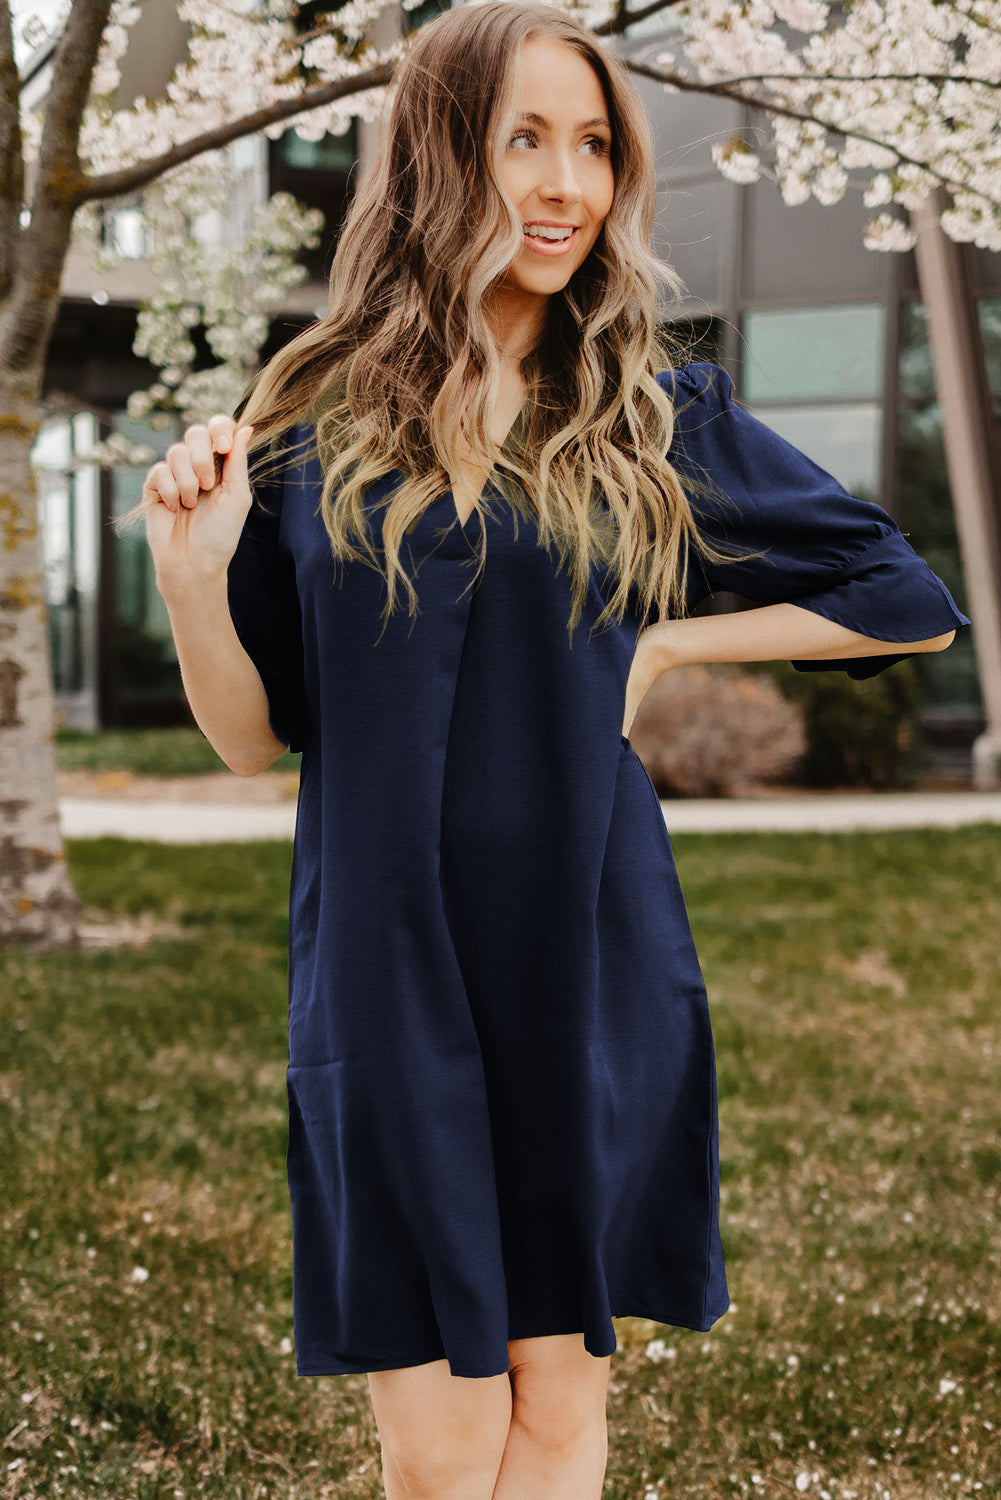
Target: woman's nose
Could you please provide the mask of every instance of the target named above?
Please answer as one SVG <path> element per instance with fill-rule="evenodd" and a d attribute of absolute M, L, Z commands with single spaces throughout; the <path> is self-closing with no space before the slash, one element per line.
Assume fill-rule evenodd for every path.
<path fill-rule="evenodd" d="M 582 196 L 582 190 L 572 157 L 562 154 L 550 162 L 548 180 L 543 184 L 542 197 L 564 201 L 578 201 Z"/>

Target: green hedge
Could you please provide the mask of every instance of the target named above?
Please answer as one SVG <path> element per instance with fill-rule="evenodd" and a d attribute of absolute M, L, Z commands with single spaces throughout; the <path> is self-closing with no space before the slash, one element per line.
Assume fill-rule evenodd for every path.
<path fill-rule="evenodd" d="M 842 671 L 798 672 L 788 663 L 769 664 L 766 668 L 787 698 L 803 707 L 807 748 L 797 771 L 804 784 L 817 787 L 862 786 L 884 789 L 912 786 L 917 778 L 921 741 L 918 719 L 922 696 L 918 675 L 911 660 L 895 664 L 873 678 L 858 682 Z"/>

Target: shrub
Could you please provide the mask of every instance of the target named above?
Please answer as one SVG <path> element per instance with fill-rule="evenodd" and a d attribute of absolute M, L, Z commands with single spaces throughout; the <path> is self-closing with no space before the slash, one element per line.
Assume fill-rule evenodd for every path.
<path fill-rule="evenodd" d="M 801 780 L 811 786 L 867 786 L 882 789 L 912 785 L 915 779 L 920 742 L 918 717 L 921 701 L 920 682 L 912 660 L 899 663 L 875 677 L 858 682 L 840 671 L 798 672 L 787 663 L 769 665 L 768 674 L 788 700 L 802 707 L 807 746 L 798 772 Z"/>
<path fill-rule="evenodd" d="M 806 749 L 801 709 L 786 699 L 768 675 L 750 673 L 732 666 L 693 666 L 673 669 L 659 677 L 647 693 L 631 727 L 629 738 L 660 796 L 723 796 L 753 789 L 756 785 L 786 776 Z"/>

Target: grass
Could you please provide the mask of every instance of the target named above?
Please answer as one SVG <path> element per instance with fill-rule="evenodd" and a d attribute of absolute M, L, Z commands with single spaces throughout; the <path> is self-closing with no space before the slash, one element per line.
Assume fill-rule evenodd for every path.
<path fill-rule="evenodd" d="M 954 1496 L 1001 1497 L 1001 1274 L 996 892 L 1001 888 L 1001 830 L 975 829 L 849 835 L 689 836 L 675 842 L 713 1007 L 720 1073 L 724 1232 L 734 1310 L 707 1336 L 623 1318 L 609 1396 L 609 1500 L 809 1496 L 839 1500 L 942 1500 Z M 290 849 L 284 844 L 176 848 L 100 841 L 71 846 L 73 874 L 87 905 L 121 922 L 155 914 L 174 934 L 115 949 L 46 955 L 7 953 L 0 961 L 0 1114 L 5 1182 L 0 1243 L 0 1494 L 26 1500 L 59 1497 L 378 1500 L 379 1452 L 364 1376 L 297 1382 L 290 1350 L 290 1249 L 284 1176 L 285 908 Z"/>
<path fill-rule="evenodd" d="M 181 726 L 172 728 L 123 730 L 103 730 L 94 733 L 63 729 L 56 732 L 56 759 L 59 770 L 82 770 L 100 772 L 125 770 L 135 775 L 166 776 L 184 776 L 223 771 L 227 768 L 198 728 Z M 271 768 L 280 771 L 298 771 L 299 757 L 286 752 Z"/>

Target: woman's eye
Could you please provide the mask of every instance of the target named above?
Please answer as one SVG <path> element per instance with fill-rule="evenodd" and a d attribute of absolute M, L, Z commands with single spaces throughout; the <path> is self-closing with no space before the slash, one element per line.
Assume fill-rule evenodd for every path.
<path fill-rule="evenodd" d="M 610 143 L 605 137 L 593 136 L 588 138 L 582 143 L 582 147 L 588 148 L 587 154 L 595 156 L 603 156 L 608 154 L 610 150 Z M 509 143 L 510 147 L 524 146 L 528 147 L 537 144 L 537 137 L 534 131 L 528 130 L 521 130 L 512 137 Z"/>

